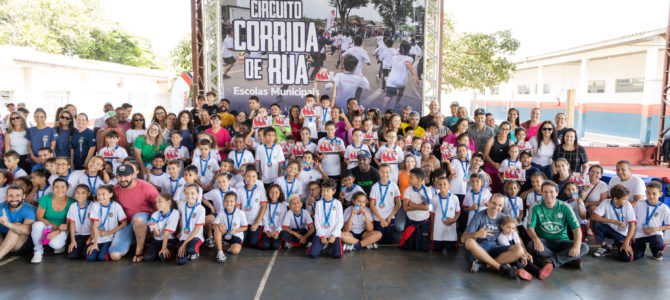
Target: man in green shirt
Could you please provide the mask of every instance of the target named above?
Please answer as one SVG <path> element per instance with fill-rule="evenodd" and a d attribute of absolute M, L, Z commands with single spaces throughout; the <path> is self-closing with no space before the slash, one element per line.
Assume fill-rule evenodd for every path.
<path fill-rule="evenodd" d="M 270 113 L 272 118 L 273 128 L 274 128 L 277 135 L 277 140 L 280 141 L 285 141 L 286 139 L 286 135 L 290 135 L 291 133 L 291 127 L 289 126 L 281 126 L 275 125 L 275 117 L 277 117 L 281 115 L 281 110 L 280 106 L 276 103 L 275 103 L 271 105 L 270 109 Z"/>
<path fill-rule="evenodd" d="M 541 191 L 542 189 L 543 202 L 537 204 L 532 207 L 529 214 L 529 222 L 527 228 L 528 234 L 531 240 L 528 244 L 527 248 L 537 259 L 538 266 L 548 263 L 552 263 L 556 267 L 567 264 L 575 268 L 581 269 L 581 262 L 580 258 L 588 253 L 589 249 L 587 244 L 581 242 L 582 238 L 582 232 L 571 207 L 564 202 L 556 199 L 558 192 L 558 186 L 553 181 L 546 181 L 542 184 Z M 567 231 L 569 227 L 573 234 L 574 241 L 569 240 Z"/>

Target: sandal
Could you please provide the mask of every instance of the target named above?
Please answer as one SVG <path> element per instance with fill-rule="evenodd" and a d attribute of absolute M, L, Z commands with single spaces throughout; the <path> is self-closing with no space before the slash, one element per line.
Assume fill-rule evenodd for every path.
<path fill-rule="evenodd" d="M 133 257 L 132 262 L 142 262 L 144 258 L 143 255 L 144 254 L 135 254 Z"/>

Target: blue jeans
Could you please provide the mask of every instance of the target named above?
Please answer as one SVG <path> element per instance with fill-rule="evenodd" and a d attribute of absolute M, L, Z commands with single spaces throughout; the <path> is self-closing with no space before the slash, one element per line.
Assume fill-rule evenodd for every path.
<path fill-rule="evenodd" d="M 109 248 L 109 253 L 112 254 L 119 253 L 123 256 L 128 253 L 131 243 L 135 241 L 135 236 L 133 228 L 134 218 L 137 217 L 141 218 L 146 224 L 150 217 L 150 213 L 136 213 L 132 218 L 128 225 L 116 232 Z"/>
<path fill-rule="evenodd" d="M 569 240 L 548 240 L 540 237 L 540 239 L 544 247 L 544 251 L 538 252 L 534 250 L 534 242 L 531 240 L 526 247 L 531 254 L 540 257 L 551 259 L 554 266 L 558 267 L 572 261 L 576 260 L 589 253 L 589 246 L 585 243 L 581 243 L 579 256 L 573 257 L 569 255 L 569 250 L 573 245 L 573 241 Z"/>
<path fill-rule="evenodd" d="M 616 231 L 607 224 L 599 222 L 592 222 L 591 224 L 593 232 L 596 238 L 596 242 L 602 245 L 602 243 L 606 243 L 606 239 L 612 239 L 614 244 L 618 249 L 617 256 L 619 260 L 628 262 L 633 261 L 634 256 L 625 252 L 621 250 L 621 247 L 625 241 L 626 237 Z"/>
<path fill-rule="evenodd" d="M 536 163 L 532 162 L 531 161 L 531 166 L 536 168 L 540 171 L 544 173 L 547 177 L 548 178 L 552 178 L 552 164 L 550 164 L 546 166 L 542 166 Z M 525 179 L 528 180 L 530 179 Z"/>

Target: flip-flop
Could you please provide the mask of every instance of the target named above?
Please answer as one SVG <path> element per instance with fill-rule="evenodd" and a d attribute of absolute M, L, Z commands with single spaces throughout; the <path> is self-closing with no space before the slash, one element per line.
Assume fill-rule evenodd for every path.
<path fill-rule="evenodd" d="M 144 254 L 135 254 L 133 257 L 132 262 L 142 262 L 144 258 L 143 255 Z"/>

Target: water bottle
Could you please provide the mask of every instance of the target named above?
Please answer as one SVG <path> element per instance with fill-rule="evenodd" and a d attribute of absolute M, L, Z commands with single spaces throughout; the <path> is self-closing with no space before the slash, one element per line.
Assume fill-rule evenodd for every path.
<path fill-rule="evenodd" d="M 48 245 L 50 241 L 51 240 L 47 238 L 48 234 L 52 232 L 53 230 L 52 226 L 50 225 L 46 225 L 48 226 L 44 229 L 42 237 L 42 244 L 44 245 Z"/>

